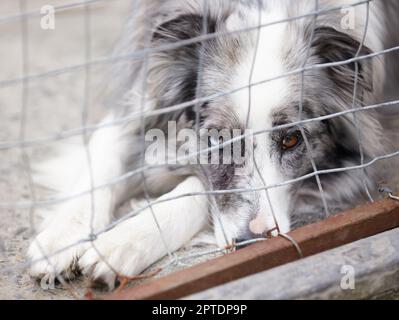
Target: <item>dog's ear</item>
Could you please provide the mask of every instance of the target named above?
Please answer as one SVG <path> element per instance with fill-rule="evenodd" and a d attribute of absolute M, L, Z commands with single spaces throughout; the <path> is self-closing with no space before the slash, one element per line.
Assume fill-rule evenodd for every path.
<path fill-rule="evenodd" d="M 206 24 L 204 24 L 203 15 L 191 13 L 189 14 L 182 14 L 159 25 L 153 33 L 152 40 L 152 47 L 157 51 L 151 55 L 150 61 L 149 76 L 154 87 L 153 91 L 157 96 L 158 103 L 161 105 L 170 106 L 196 99 L 195 98 L 198 79 L 199 61 L 201 52 L 205 55 L 213 40 L 197 41 L 195 38 L 205 34 L 211 34 L 216 32 L 216 21 L 208 17 L 205 18 Z M 193 114 L 192 108 L 188 108 L 185 112 L 190 119 Z M 172 48 L 158 51 L 158 47 L 172 45 Z M 190 40 L 192 38 L 193 42 L 180 44 L 181 41 Z"/>
<path fill-rule="evenodd" d="M 352 108 L 353 102 L 354 88 L 356 72 L 356 63 L 358 64 L 357 68 L 358 76 L 358 86 L 356 103 L 356 107 L 362 106 L 366 95 L 372 94 L 373 90 L 373 76 L 371 59 L 362 59 L 355 62 L 347 63 L 333 66 L 323 69 L 334 84 L 333 93 L 331 96 L 340 101 L 326 105 L 327 112 L 331 113 L 343 111 Z M 369 134 L 362 136 L 362 145 L 364 154 L 367 159 L 372 159 L 381 153 L 381 142 L 382 130 L 379 121 L 374 117 L 372 112 L 362 112 L 356 114 L 357 118 L 356 124 L 352 114 L 339 117 L 327 121 L 330 125 L 331 132 L 334 137 L 336 142 L 341 148 L 347 152 L 357 152 L 359 145 L 357 125 L 361 128 L 368 128 Z M 369 55 L 371 50 L 349 35 L 338 31 L 330 27 L 319 27 L 315 29 L 313 45 L 315 53 L 322 63 L 334 63 L 349 60 L 359 56 Z"/>
<path fill-rule="evenodd" d="M 320 58 L 322 63 L 333 63 L 353 59 L 356 55 L 361 56 L 370 54 L 371 50 L 347 34 L 339 31 L 331 27 L 316 27 L 314 34 L 314 39 L 312 45 L 316 55 Z M 353 94 L 356 71 L 356 62 L 358 65 L 358 84 L 360 89 L 371 92 L 373 88 L 373 84 L 372 65 L 370 59 L 363 59 L 358 61 L 336 66 L 328 67 L 326 71 L 331 80 L 338 86 L 341 91 L 351 91 L 347 94 Z M 359 97 L 361 100 L 364 93 L 358 91 Z"/>
<path fill-rule="evenodd" d="M 185 40 L 199 36 L 204 33 L 211 33 L 215 32 L 215 25 L 208 17 L 204 18 L 202 15 L 196 14 L 183 14 L 175 18 L 167 21 L 158 26 L 153 34 L 153 42 L 176 42 L 180 41 Z M 204 19 L 208 21 L 204 24 Z"/>

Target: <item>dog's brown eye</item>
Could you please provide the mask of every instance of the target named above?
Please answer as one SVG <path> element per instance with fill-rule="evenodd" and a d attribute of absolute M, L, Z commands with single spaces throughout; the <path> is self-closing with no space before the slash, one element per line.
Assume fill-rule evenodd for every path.
<path fill-rule="evenodd" d="M 294 148 L 300 144 L 302 140 L 301 135 L 302 134 L 298 131 L 293 133 L 292 133 L 284 137 L 282 141 L 282 149 L 285 150 L 293 149 Z"/>

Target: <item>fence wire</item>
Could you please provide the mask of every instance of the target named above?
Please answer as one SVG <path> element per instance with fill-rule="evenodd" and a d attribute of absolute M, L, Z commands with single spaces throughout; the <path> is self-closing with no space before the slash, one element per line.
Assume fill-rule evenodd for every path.
<path fill-rule="evenodd" d="M 220 211 L 215 196 L 264 192 L 276 227 L 277 234 L 292 242 L 300 256 L 302 251 L 289 235 L 282 234 L 276 216 L 276 212 L 269 195 L 270 190 L 308 180 L 315 179 L 326 217 L 331 214 L 321 176 L 361 170 L 364 191 L 370 201 L 374 201 L 373 192 L 367 184 L 367 173 L 366 169 L 381 161 L 399 157 L 399 150 L 386 154 L 377 156 L 370 160 L 366 159 L 364 152 L 364 134 L 358 116 L 362 112 L 382 110 L 399 105 L 399 100 L 387 101 L 371 105 L 359 106 L 359 82 L 360 62 L 399 51 L 399 46 L 394 47 L 367 54 L 361 54 L 369 31 L 370 9 L 371 0 L 353 2 L 348 7 L 357 7 L 364 6 L 366 11 L 364 27 L 359 46 L 354 56 L 341 61 L 309 64 L 318 18 L 341 10 L 341 5 L 325 9 L 319 4 L 323 1 L 313 0 L 313 11 L 301 15 L 264 23 L 262 19 L 262 0 L 255 0 L 253 5 L 259 9 L 256 25 L 228 32 L 224 31 L 208 32 L 207 7 L 205 0 L 201 34 L 192 38 L 154 47 L 151 44 L 152 33 L 148 33 L 144 40 L 144 48 L 125 54 L 94 59 L 91 51 L 92 45 L 92 6 L 110 1 L 100 0 L 75 1 L 54 7 L 56 16 L 59 12 L 80 8 L 84 16 L 84 63 L 73 65 L 36 74 L 31 73 L 29 63 L 29 50 L 30 32 L 27 20 L 41 18 L 40 10 L 27 10 L 27 0 L 19 0 L 19 13 L 0 18 L 0 25 L 19 21 L 21 28 L 21 62 L 22 72 L 20 77 L 0 81 L 0 89 L 21 86 L 20 126 L 18 140 L 0 141 L 0 151 L 19 150 L 29 189 L 29 200 L 9 201 L 0 202 L 0 209 L 28 209 L 31 229 L 36 230 L 36 210 L 49 207 L 85 197 L 90 198 L 90 234 L 76 242 L 51 254 L 46 253 L 41 243 L 37 243 L 43 255 L 41 259 L 20 264 L 18 268 L 22 269 L 44 260 L 51 264 L 52 258 L 80 244 L 89 244 L 107 265 L 117 275 L 117 267 L 107 260 L 96 246 L 96 241 L 99 236 L 113 229 L 122 223 L 149 209 L 152 217 L 168 256 L 168 261 L 160 268 L 165 270 L 199 256 L 227 252 L 260 241 L 264 241 L 266 237 L 230 243 L 225 233 Z M 252 110 L 252 89 L 266 83 L 286 78 L 292 76 L 298 76 L 301 82 L 297 121 L 251 132 L 252 137 L 264 136 L 281 129 L 299 128 L 305 144 L 308 158 L 311 164 L 312 172 L 278 183 L 269 183 L 261 173 L 256 158 L 254 164 L 256 173 L 259 177 L 260 184 L 251 188 L 242 188 L 223 190 L 214 190 L 209 179 L 205 192 L 188 192 L 175 196 L 155 200 L 151 198 L 151 192 L 145 172 L 170 165 L 166 164 L 149 165 L 144 162 L 145 146 L 146 120 L 162 115 L 191 108 L 195 111 L 195 127 L 198 138 L 201 118 L 201 105 L 217 98 L 229 96 L 244 90 L 248 90 L 248 105 L 246 127 L 248 127 Z M 179 256 L 169 247 L 168 240 L 153 209 L 155 205 L 189 197 L 206 197 L 216 211 L 216 218 L 221 226 L 226 244 L 225 248 L 211 249 Z M 45 79 L 76 72 L 84 70 L 83 97 L 81 105 L 81 119 L 79 127 L 32 139 L 27 132 L 30 84 Z M 89 187 L 78 192 L 40 198 L 35 186 L 29 149 L 68 139 L 75 137 L 82 137 L 90 179 Z M 91 72 L 95 66 L 110 65 L 142 59 L 144 69 L 141 90 L 140 109 L 125 116 L 93 125 L 88 122 L 91 98 L 94 94 L 91 88 L 92 79 Z M 146 109 L 148 67 L 150 55 L 188 46 L 200 43 L 197 85 L 195 89 L 195 99 L 153 110 Z M 256 41 L 249 79 L 246 85 L 207 96 L 203 91 L 201 81 L 204 71 L 204 55 L 206 41 L 247 33 L 256 33 Z M 260 33 L 266 28 L 281 24 L 300 20 L 311 19 L 312 30 L 306 48 L 305 58 L 300 67 L 269 78 L 255 81 L 253 75 L 258 54 Z M 140 120 L 140 137 L 141 162 L 139 167 L 111 179 L 105 183 L 95 183 L 96 179 L 93 169 L 93 156 L 90 149 L 90 139 L 92 134 L 108 128 L 127 125 Z M 305 125 L 346 116 L 353 116 L 360 157 L 360 164 L 356 165 L 326 169 L 319 168 L 315 160 L 314 153 L 305 131 Z M 342 66 L 351 64 L 355 65 L 352 105 L 343 111 L 304 119 L 304 98 L 306 90 L 305 76 L 308 72 Z M 138 208 L 133 208 L 122 217 L 97 230 L 95 226 L 96 211 L 100 209 L 95 206 L 96 191 L 117 187 L 135 176 L 140 176 L 143 182 L 145 204 Z M 248 137 L 248 134 L 241 134 L 214 147 L 210 147 L 178 158 L 177 161 L 189 160 L 233 144 Z M 54 279 L 48 279 L 49 283 L 56 278 L 65 286 L 69 288 L 75 297 L 79 297 L 73 283 L 56 272 L 54 266 Z M 131 9 L 135 10 L 135 0 Z M 201 165 L 202 173 L 206 171 Z M 151 21 L 147 21 L 150 29 Z"/>

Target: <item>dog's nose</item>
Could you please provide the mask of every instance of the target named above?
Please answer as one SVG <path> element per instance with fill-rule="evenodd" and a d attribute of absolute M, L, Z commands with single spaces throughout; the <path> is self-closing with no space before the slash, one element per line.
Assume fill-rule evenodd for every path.
<path fill-rule="evenodd" d="M 257 235 L 261 235 L 265 233 L 267 228 L 266 220 L 267 222 L 267 220 L 264 214 L 258 213 L 255 218 L 251 221 L 250 220 L 249 226 L 250 232 Z"/>

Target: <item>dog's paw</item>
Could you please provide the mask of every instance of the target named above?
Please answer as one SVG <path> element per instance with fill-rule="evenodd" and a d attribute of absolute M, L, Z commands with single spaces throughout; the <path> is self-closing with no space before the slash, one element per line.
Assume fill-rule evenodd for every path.
<path fill-rule="evenodd" d="M 62 225 L 58 224 L 49 226 L 34 239 L 29 248 L 27 253 L 31 263 L 29 271 L 30 275 L 45 282 L 50 286 L 59 275 L 66 280 L 72 280 L 75 276 L 77 272 L 77 261 L 87 247 L 87 244 L 77 242 L 83 239 L 85 234 L 79 225 Z"/>
<path fill-rule="evenodd" d="M 140 273 L 150 265 L 152 261 L 148 258 L 151 254 L 144 245 L 142 239 L 124 241 L 124 237 L 117 234 L 114 238 L 111 230 L 111 234 L 103 234 L 95 241 L 89 249 L 87 249 L 78 262 L 79 267 L 83 274 L 87 276 L 93 281 L 107 285 L 110 290 L 114 289 L 117 276 L 123 276 L 128 277 L 136 275 Z"/>

